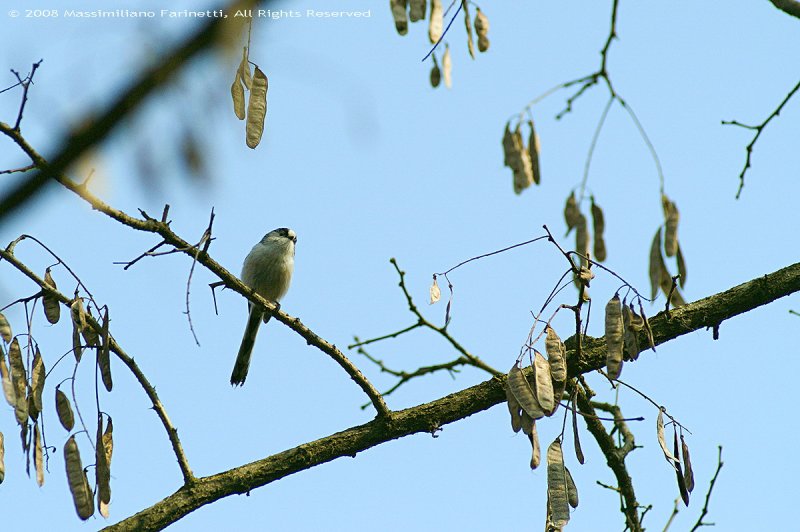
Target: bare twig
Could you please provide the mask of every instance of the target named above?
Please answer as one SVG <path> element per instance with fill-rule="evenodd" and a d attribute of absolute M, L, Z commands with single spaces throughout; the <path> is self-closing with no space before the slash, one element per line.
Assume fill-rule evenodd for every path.
<path fill-rule="evenodd" d="M 27 102 L 29 88 L 33 81 L 34 74 L 41 64 L 43 60 L 40 59 L 39 61 L 33 64 L 31 70 L 27 76 L 23 79 L 18 72 L 12 70 L 12 73 L 16 76 L 19 85 L 23 86 L 23 92 L 17 118 L 13 129 L 19 132 L 25 106 Z"/>
<path fill-rule="evenodd" d="M 707 523 L 703 521 L 704 517 L 708 514 L 708 507 L 711 495 L 721 469 L 724 464 L 721 457 L 722 451 L 722 446 L 718 446 L 718 464 L 715 472 L 710 482 L 709 488 L 705 498 L 705 503 L 697 522 L 693 527 L 690 532 L 693 532 L 699 528 L 705 526 L 713 526 L 713 523 Z"/>
<path fill-rule="evenodd" d="M 744 124 L 735 120 L 725 121 L 720 122 L 724 125 L 732 125 L 755 131 L 755 135 L 746 147 L 746 156 L 744 166 L 739 176 L 739 186 L 735 197 L 739 200 L 744 184 L 744 180 L 746 172 L 751 166 L 751 158 L 754 147 L 761 134 L 770 121 L 778 116 L 783 108 L 797 91 L 800 89 L 800 81 L 788 93 L 777 107 L 761 124 L 754 126 Z M 771 0 L 777 7 L 776 0 Z M 799 5 L 795 2 L 791 3 Z M 781 2 L 785 4 L 788 2 Z"/>

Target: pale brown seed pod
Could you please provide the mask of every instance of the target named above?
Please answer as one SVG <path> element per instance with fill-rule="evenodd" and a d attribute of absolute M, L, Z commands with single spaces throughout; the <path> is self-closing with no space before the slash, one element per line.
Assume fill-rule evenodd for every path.
<path fill-rule="evenodd" d="M 249 63 L 248 56 L 248 48 L 245 46 L 243 49 L 242 59 L 237 70 L 239 76 L 245 88 L 249 90 L 251 88 L 252 80 Z"/>
<path fill-rule="evenodd" d="M 79 450 L 73 435 L 67 441 L 64 447 L 64 455 L 67 477 L 70 489 L 78 516 L 83 520 L 86 520 L 94 514 L 94 508 L 93 495 L 88 483 L 87 477 L 82 465 Z"/>
<path fill-rule="evenodd" d="M 568 501 L 569 505 L 573 508 L 577 508 L 579 501 L 578 495 L 577 488 L 571 475 L 569 469 L 565 467 L 567 485 Z"/>
<path fill-rule="evenodd" d="M 548 416 L 554 412 L 558 404 L 557 400 L 554 397 L 553 382 L 550 373 L 550 368 L 546 359 L 537 350 L 534 355 L 534 366 L 536 386 L 535 393 L 537 402 Z"/>
<path fill-rule="evenodd" d="M 523 410 L 534 420 L 544 417 L 545 413 L 542 407 L 537 400 L 533 390 L 521 370 L 515 363 L 508 374 L 507 386 Z"/>
<path fill-rule="evenodd" d="M 32 402 L 37 413 L 43 411 L 42 396 L 46 374 L 45 367 L 38 347 L 37 346 L 32 365 L 31 382 L 32 398 Z"/>
<path fill-rule="evenodd" d="M 688 492 L 692 492 L 695 484 L 689 451 L 688 445 L 685 442 L 684 437 L 681 433 L 680 439 L 681 441 L 682 457 L 684 465 L 684 474 L 685 484 Z"/>
<path fill-rule="evenodd" d="M 111 499 L 110 480 L 110 466 L 107 453 L 103 441 L 103 415 L 98 413 L 98 419 L 96 436 L 95 459 L 95 483 L 97 491 L 97 500 L 101 515 L 108 518 L 108 505 Z"/>
<path fill-rule="evenodd" d="M 246 115 L 245 108 L 245 97 L 244 90 L 241 83 L 241 79 L 238 72 L 231 86 L 231 93 L 235 116 L 240 120 L 244 120 Z"/>
<path fill-rule="evenodd" d="M 649 261 L 649 274 L 651 285 L 651 300 L 656 298 L 661 281 L 666 268 L 661 252 L 661 229 L 660 226 L 653 238 L 650 250 Z"/>
<path fill-rule="evenodd" d="M 478 7 L 474 21 L 475 32 L 478 36 L 478 48 L 480 52 L 486 52 L 489 47 L 488 30 L 489 32 L 489 21 L 485 14 Z"/>
<path fill-rule="evenodd" d="M 515 152 L 515 146 L 514 137 L 510 129 L 510 122 L 507 122 L 505 126 L 504 132 L 502 140 L 502 144 L 504 155 L 504 165 L 511 168 L 511 161 L 516 157 Z"/>
<path fill-rule="evenodd" d="M 50 292 L 43 290 L 43 307 L 45 316 L 48 322 L 55 325 L 60 319 L 60 304 L 57 298 Z M 48 286 L 54 290 L 58 288 L 51 274 L 51 269 L 47 268 L 45 272 L 44 281 Z"/>
<path fill-rule="evenodd" d="M 594 243 L 593 255 L 595 260 L 602 262 L 606 260 L 606 249 L 604 241 L 604 234 L 605 224 L 603 210 L 595 203 L 594 196 L 591 196 L 591 213 L 593 225 Z"/>
<path fill-rule="evenodd" d="M 514 178 L 514 191 L 518 194 L 533 183 L 533 172 L 530 154 L 525 148 L 520 129 L 519 124 L 512 135 L 514 145 L 513 156 L 511 162 Z"/>
<path fill-rule="evenodd" d="M 445 87 L 449 89 L 452 87 L 452 65 L 450 52 L 449 45 L 445 44 L 445 51 L 442 58 L 442 70 L 444 81 Z"/>
<path fill-rule="evenodd" d="M 390 5 L 396 29 L 399 35 L 405 35 L 408 31 L 408 19 L 407 6 L 408 0 L 390 0 Z"/>
<path fill-rule="evenodd" d="M 56 388 L 56 409 L 59 420 L 62 425 L 67 431 L 71 431 L 74 426 L 74 416 L 69 399 L 60 389 Z"/>
<path fill-rule="evenodd" d="M 578 426 L 577 419 L 577 401 L 573 401 L 572 416 L 572 422 L 574 445 L 577 460 L 582 466 L 585 462 L 585 459 L 580 442 Z"/>
<path fill-rule="evenodd" d="M 8 404 L 12 407 L 16 407 L 16 395 L 14 387 L 11 380 L 11 376 L 7 365 L 4 353 L 0 352 L 0 379 L 2 382 L 3 393 Z"/>
<path fill-rule="evenodd" d="M 662 195 L 662 205 L 664 212 L 665 220 L 664 249 L 667 256 L 670 257 L 676 255 L 678 243 L 677 232 L 679 220 L 679 213 L 675 203 L 671 202 L 665 195 Z"/>
<path fill-rule="evenodd" d="M 533 120 L 532 119 L 528 121 L 530 131 L 528 147 L 528 151 L 531 162 L 533 182 L 538 185 L 540 182 L 540 166 L 539 162 L 540 144 L 539 137 L 535 129 Z M 479 40 L 479 47 L 480 45 L 480 38 Z"/>
<path fill-rule="evenodd" d="M 80 331 L 87 345 L 93 347 L 97 347 L 100 345 L 99 336 L 95 330 L 90 323 L 89 319 L 85 319 L 83 329 Z M 90 308 L 87 316 L 92 317 L 91 310 Z"/>
<path fill-rule="evenodd" d="M 679 244 L 677 244 L 677 248 L 676 259 L 679 278 L 679 287 L 684 288 L 686 281 L 686 276 L 687 274 L 685 261 Z"/>
<path fill-rule="evenodd" d="M 11 381 L 15 396 L 15 411 L 17 422 L 21 425 L 27 424 L 28 414 L 28 402 L 26 397 L 27 383 L 27 376 L 24 362 L 22 358 L 20 346 L 17 338 L 13 338 L 8 351 Z"/>
<path fill-rule="evenodd" d="M 657 419 L 657 440 L 668 463 L 674 468 L 678 462 L 677 458 L 671 453 L 667 446 L 664 433 L 663 410 L 660 409 Z"/>
<path fill-rule="evenodd" d="M 528 413 L 521 409 L 521 420 L 520 427 L 523 433 L 529 436 L 535 427 L 535 421 Z"/>
<path fill-rule="evenodd" d="M 539 466 L 541 459 L 541 453 L 537 430 L 534 422 L 531 427 L 531 431 L 529 435 L 529 439 L 531 443 L 532 447 L 532 455 L 530 463 L 530 468 L 535 469 Z"/>
<path fill-rule="evenodd" d="M 609 377 L 615 379 L 619 377 L 622 368 L 623 348 L 623 324 L 621 304 L 618 294 L 615 294 L 613 298 L 607 303 L 605 311 L 605 336 L 607 352 L 606 355 L 606 364 Z"/>
<path fill-rule="evenodd" d="M 575 251 L 580 254 L 580 261 L 581 267 L 586 267 L 589 265 L 587 258 L 589 251 L 589 236 L 586 217 L 580 212 L 575 226 L 576 232 L 576 244 Z"/>
<path fill-rule="evenodd" d="M 564 218 L 567 225 L 567 232 L 565 236 L 569 235 L 571 231 L 577 224 L 581 215 L 579 208 L 578 208 L 574 192 L 571 192 L 569 197 L 567 198 L 564 209 Z"/>
<path fill-rule="evenodd" d="M 623 325 L 624 329 L 623 342 L 623 346 L 624 360 L 634 360 L 638 359 L 639 349 L 637 332 L 632 325 L 632 315 L 633 313 L 630 307 L 623 302 L 622 307 Z"/>
<path fill-rule="evenodd" d="M 436 277 L 434 277 L 433 282 L 429 290 L 430 294 L 430 300 L 429 304 L 433 304 L 439 301 L 441 296 L 441 292 Z"/>
<path fill-rule="evenodd" d="M 0 336 L 6 344 L 10 343 L 13 336 L 11 327 L 6 317 L 0 312 Z"/>
<path fill-rule="evenodd" d="M 563 343 L 552 327 L 548 326 L 545 344 L 551 376 L 554 382 L 564 382 L 567 378 L 567 373 L 565 357 L 565 348 Z"/>
<path fill-rule="evenodd" d="M 411 23 L 416 22 L 425 18 L 425 14 L 427 7 L 426 0 L 409 0 L 409 19 Z"/>
<path fill-rule="evenodd" d="M 475 57 L 472 30 L 472 22 L 470 17 L 468 4 L 468 0 L 461 0 L 462 6 L 462 10 L 464 14 L 464 20 L 468 46 L 468 51 L 470 56 L 474 61 Z"/>
<path fill-rule="evenodd" d="M 689 492 L 687 488 L 685 479 L 680 462 L 678 461 L 675 465 L 677 482 L 681 496 L 685 505 L 688 507 L 689 503 Z M 679 457 L 679 452 L 677 431 L 673 426 L 673 453 L 675 457 Z"/>
<path fill-rule="evenodd" d="M 110 357 L 110 348 L 109 325 L 108 310 L 106 307 L 104 314 L 102 325 L 102 330 L 100 348 L 97 352 L 97 361 L 100 371 L 102 380 L 105 387 L 109 393 L 113 388 L 113 381 L 111 372 Z"/>
<path fill-rule="evenodd" d="M 4 480 L 5 476 L 4 455 L 4 436 L 2 432 L 0 432 L 0 485 Z"/>
<path fill-rule="evenodd" d="M 549 447 L 547 453 L 547 475 L 548 497 L 548 504 L 550 512 L 550 518 L 555 526 L 561 528 L 566 525 L 569 520 L 569 500 L 567 482 L 567 477 L 564 465 L 560 439 L 556 439 Z"/>
<path fill-rule="evenodd" d="M 265 118 L 267 110 L 267 102 L 268 80 L 265 74 L 256 65 L 252 81 L 247 111 L 246 132 L 246 143 L 249 148 L 254 149 L 260 142 L 263 133 Z"/>
<path fill-rule="evenodd" d="M 431 44 L 436 44 L 442 36 L 443 28 L 443 10 L 441 0 L 431 0 L 431 6 L 429 22 L 429 28 L 428 32 L 429 38 Z"/>
<path fill-rule="evenodd" d="M 520 431 L 522 427 L 522 414 L 523 412 L 519 403 L 511 391 L 508 385 L 504 387 L 506 395 L 507 405 L 510 414 L 512 430 L 516 433 Z"/>
<path fill-rule="evenodd" d="M 435 55 L 432 54 L 433 65 L 431 69 L 430 76 L 430 83 L 433 88 L 437 88 L 440 84 L 441 80 L 441 72 Z"/>
<path fill-rule="evenodd" d="M 644 311 L 643 306 L 640 299 L 639 302 L 639 309 L 643 322 L 643 328 L 647 336 L 648 342 L 649 347 L 655 352 L 655 345 L 652 330 L 650 326 L 649 321 Z"/>
<path fill-rule="evenodd" d="M 42 487 L 44 483 L 44 466 L 42 440 L 38 423 L 34 423 L 34 463 L 36 474 L 36 480 L 39 487 Z"/>

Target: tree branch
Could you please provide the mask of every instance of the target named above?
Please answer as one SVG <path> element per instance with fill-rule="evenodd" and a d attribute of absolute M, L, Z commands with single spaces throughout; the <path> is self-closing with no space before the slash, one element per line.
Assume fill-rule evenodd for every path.
<path fill-rule="evenodd" d="M 158 530 L 176 521 L 198 508 L 226 496 L 245 493 L 290 475 L 344 456 L 351 456 L 377 445 L 412 434 L 439 430 L 442 426 L 465 418 L 505 401 L 504 377 L 500 376 L 426 404 L 393 413 L 390 420 L 379 418 L 369 423 L 361 425 L 219 474 L 200 478 L 191 486 L 182 488 L 153 506 L 105 529 L 111 531 L 142 530 Z M 800 262 L 780 270 L 672 311 L 670 320 L 660 313 L 651 320 L 655 341 L 660 344 L 704 327 L 712 327 L 729 318 L 748 311 L 800 290 Z M 572 360 L 573 348 L 568 351 L 570 377 L 602 367 L 605 359 L 603 339 L 592 339 L 580 360 Z"/>
<path fill-rule="evenodd" d="M 771 3 L 778 9 L 796 18 L 800 18 L 800 2 L 793 0 L 770 0 Z"/>

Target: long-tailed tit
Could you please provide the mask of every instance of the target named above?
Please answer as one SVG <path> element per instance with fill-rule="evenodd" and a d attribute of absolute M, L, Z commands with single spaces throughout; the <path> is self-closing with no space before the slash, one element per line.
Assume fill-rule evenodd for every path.
<path fill-rule="evenodd" d="M 295 246 L 297 239 L 295 231 L 287 228 L 278 228 L 268 233 L 252 249 L 245 259 L 240 279 L 258 294 L 267 300 L 274 302 L 279 306 L 279 301 L 286 293 L 289 287 L 294 265 Z M 261 321 L 267 323 L 272 315 L 264 313 L 263 309 L 250 303 L 249 308 L 249 318 L 231 377 L 231 385 L 243 385 L 247 375 L 253 347 Z"/>

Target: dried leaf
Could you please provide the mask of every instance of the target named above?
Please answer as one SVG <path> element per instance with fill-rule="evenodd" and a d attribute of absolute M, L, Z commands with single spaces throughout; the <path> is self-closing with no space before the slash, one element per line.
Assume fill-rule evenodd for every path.
<path fill-rule="evenodd" d="M 12 387 L 14 391 L 15 403 L 14 405 L 17 422 L 21 425 L 26 424 L 28 419 L 27 382 L 27 376 L 24 363 L 22 357 L 18 339 L 14 338 L 10 344 L 8 352 Z"/>
<path fill-rule="evenodd" d="M 34 423 L 34 462 L 38 487 L 42 487 L 44 483 L 44 469 L 43 452 L 42 441 L 38 423 Z"/>
<path fill-rule="evenodd" d="M 74 426 L 74 416 L 69 399 L 64 392 L 57 388 L 56 389 L 56 409 L 59 420 L 62 425 L 67 431 L 71 431 Z"/>
<path fill-rule="evenodd" d="M 603 210 L 596 204 L 593 195 L 591 198 L 591 212 L 593 224 L 594 242 L 594 247 L 593 252 L 595 260 L 602 262 L 606 260 L 606 249 L 604 241 L 604 232 L 605 226 Z"/>
<path fill-rule="evenodd" d="M 431 0 L 431 6 L 428 35 L 431 44 L 434 44 L 438 42 L 442 35 L 443 29 L 443 10 L 441 0 Z"/>
<path fill-rule="evenodd" d="M 246 115 L 245 108 L 245 96 L 244 89 L 242 86 L 241 80 L 238 70 L 236 76 L 231 86 L 231 94 L 235 116 L 240 120 L 244 120 Z"/>
<path fill-rule="evenodd" d="M 550 512 L 550 517 L 555 527 L 562 527 L 566 525 L 569 520 L 569 499 L 567 483 L 567 475 L 564 465 L 560 439 L 556 439 L 549 447 L 547 453 L 547 474 L 548 496 L 548 504 Z"/>
<path fill-rule="evenodd" d="M 666 272 L 666 267 L 661 252 L 661 228 L 659 227 L 651 244 L 649 262 L 649 273 L 651 284 L 651 299 L 655 299 L 658 293 L 658 291 L 664 272 Z"/>
<path fill-rule="evenodd" d="M 42 399 L 42 395 L 45 382 L 46 372 L 44 364 L 38 347 L 37 345 L 32 365 L 31 384 L 33 405 L 34 405 L 37 412 L 42 412 L 43 408 Z"/>
<path fill-rule="evenodd" d="M 520 405 L 513 394 L 510 390 L 509 386 L 505 386 L 504 388 L 506 395 L 507 405 L 511 418 L 511 423 L 512 429 L 516 434 L 522 429 L 522 410 Z"/>
<path fill-rule="evenodd" d="M 243 84 L 245 88 L 249 90 L 252 85 L 252 78 L 250 70 L 248 54 L 248 47 L 244 46 L 243 49 L 242 59 L 239 66 L 237 70 L 239 78 Z"/>
<path fill-rule="evenodd" d="M 664 249 L 667 256 L 671 257 L 676 254 L 678 245 L 677 232 L 679 220 L 679 213 L 675 204 L 669 200 L 666 196 L 662 195 L 662 202 L 665 218 Z"/>
<path fill-rule="evenodd" d="M 391 0 L 390 4 L 396 30 L 400 36 L 405 35 L 408 31 L 408 21 L 407 6 L 408 0 Z"/>
<path fill-rule="evenodd" d="M 566 477 L 567 483 L 568 501 L 569 505 L 573 508 L 577 508 L 579 501 L 578 495 L 577 488 L 571 475 L 569 469 L 565 467 Z"/>
<path fill-rule="evenodd" d="M 464 15 L 464 19 L 466 34 L 467 35 L 468 49 L 469 54 L 474 61 L 475 55 L 473 40 L 472 29 L 472 24 L 469 12 L 468 5 L 468 0 L 461 0 L 462 8 Z"/>
<path fill-rule="evenodd" d="M 607 352 L 606 355 L 606 364 L 609 377 L 615 380 L 620 375 L 623 363 L 623 322 L 621 304 L 618 294 L 615 294 L 613 298 L 606 304 L 605 321 L 605 336 Z"/>
<path fill-rule="evenodd" d="M 550 372 L 550 368 L 546 359 L 536 350 L 534 357 L 534 368 L 536 384 L 536 399 L 538 403 L 547 415 L 552 415 L 559 403 L 554 396 L 553 384 Z"/>
<path fill-rule="evenodd" d="M 681 441 L 682 457 L 685 471 L 684 472 L 684 478 L 687 491 L 692 492 L 695 484 L 688 445 L 685 442 L 684 437 L 681 433 L 680 439 Z"/>
<path fill-rule="evenodd" d="M 16 405 L 16 394 L 11 379 L 10 373 L 6 363 L 5 354 L 0 350 L 0 378 L 2 381 L 2 386 L 5 398 L 10 406 L 15 407 Z"/>
<path fill-rule="evenodd" d="M 489 41 L 488 37 L 489 23 L 488 19 L 484 13 L 478 8 L 475 16 L 474 23 L 475 30 L 478 36 L 478 48 L 480 52 L 486 52 L 489 47 Z"/>
<path fill-rule="evenodd" d="M 544 417 L 545 413 L 537 400 L 532 388 L 519 367 L 515 363 L 509 372 L 506 384 L 513 395 L 524 411 L 534 420 Z"/>
<path fill-rule="evenodd" d="M 530 469 L 536 469 L 540 463 L 540 453 L 540 447 L 537 430 L 534 422 L 532 425 L 531 431 L 528 436 L 532 446 L 532 455 L 530 463 Z"/>
<path fill-rule="evenodd" d="M 101 377 L 105 387 L 109 392 L 112 391 L 113 385 L 110 363 L 110 350 L 109 327 L 108 309 L 106 307 L 102 323 L 101 346 L 97 353 L 97 362 L 100 369 Z"/>
<path fill-rule="evenodd" d="M 548 326 L 545 346 L 548 357 L 551 378 L 555 382 L 565 382 L 567 378 L 567 371 L 565 358 L 566 354 L 565 346 L 557 334 L 551 326 Z"/>
<path fill-rule="evenodd" d="M 433 282 L 430 288 L 430 303 L 428 304 L 433 304 L 439 301 L 441 296 L 440 288 L 439 288 L 436 276 L 433 277 Z"/>
<path fill-rule="evenodd" d="M 52 324 L 56 324 L 60 318 L 60 304 L 57 298 L 52 293 L 45 289 L 43 292 L 43 308 L 47 321 Z M 54 290 L 58 289 L 52 277 L 50 268 L 47 268 L 45 272 L 44 281 L 48 286 Z"/>
<path fill-rule="evenodd" d="M 579 435 L 578 425 L 577 420 L 577 401 L 573 401 L 572 417 L 572 421 L 575 451 L 578 462 L 582 465 L 585 463 L 585 459 L 580 442 Z"/>
<path fill-rule="evenodd" d="M 4 436 L 2 432 L 0 432 L 0 485 L 4 480 L 5 476 L 4 455 Z"/>
<path fill-rule="evenodd" d="M 679 278 L 679 287 L 684 288 L 686 281 L 686 266 L 684 258 L 679 244 L 677 244 L 677 251 L 676 255 L 677 266 Z"/>
<path fill-rule="evenodd" d="M 10 324 L 5 316 L 0 312 L 0 336 L 6 344 L 10 343 L 13 336 L 12 331 Z"/>
<path fill-rule="evenodd" d="M 581 214 L 573 191 L 567 199 L 564 208 L 564 216 L 567 227 L 567 232 L 565 236 L 568 236 L 572 229 L 578 224 Z"/>
<path fill-rule="evenodd" d="M 657 436 L 658 442 L 666 459 L 674 468 L 678 462 L 677 458 L 670 452 L 667 446 L 665 438 L 664 431 L 663 410 L 660 409 L 657 419 Z"/>
<path fill-rule="evenodd" d="M 530 133 L 528 147 L 528 151 L 531 162 L 532 174 L 533 182 L 538 185 L 540 182 L 540 169 L 539 160 L 540 146 L 539 137 L 535 130 L 534 124 L 533 120 L 529 120 Z M 478 13 L 481 14 L 481 12 L 478 8 Z M 479 48 L 480 46 L 480 38 L 479 40 Z"/>
<path fill-rule="evenodd" d="M 412 23 L 424 19 L 426 10 L 426 0 L 409 0 L 409 18 Z"/>
<path fill-rule="evenodd" d="M 267 102 L 268 80 L 265 74 L 256 65 L 252 81 L 247 111 L 246 134 L 246 143 L 249 148 L 255 149 L 260 142 L 263 133 L 265 118 L 267 110 Z"/>
<path fill-rule="evenodd" d="M 88 479 L 82 465 L 79 450 L 73 435 L 67 441 L 64 447 L 64 457 L 66 465 L 66 471 L 70 489 L 78 516 L 84 521 L 93 515 L 94 511 L 93 495 L 88 483 Z"/>
<path fill-rule="evenodd" d="M 445 85 L 449 90 L 452 86 L 452 68 L 451 57 L 448 43 L 445 46 L 445 51 L 442 58 L 442 71 Z"/>

